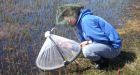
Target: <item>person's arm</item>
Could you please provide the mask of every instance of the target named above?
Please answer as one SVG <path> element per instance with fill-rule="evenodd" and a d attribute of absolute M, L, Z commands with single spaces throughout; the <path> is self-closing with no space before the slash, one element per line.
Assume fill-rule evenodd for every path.
<path fill-rule="evenodd" d="M 99 17 L 99 24 L 102 29 L 102 32 L 103 30 L 111 43 L 111 46 L 112 44 L 113 48 L 117 48 L 115 49 L 120 48 L 121 48 L 122 44 L 122 40 L 121 40 L 120 36 L 116 30 L 113 26 L 114 25 L 112 25 L 106 21 L 104 19 Z"/>
<path fill-rule="evenodd" d="M 95 18 L 97 17 L 90 15 L 86 15 L 88 16 L 83 17 L 81 24 L 83 32 L 84 32 L 86 37 L 90 40 L 98 42 L 99 41 L 106 41 L 108 39 L 104 33 L 104 30 L 103 32 L 98 24 L 98 20 L 97 19 L 99 18 Z"/>

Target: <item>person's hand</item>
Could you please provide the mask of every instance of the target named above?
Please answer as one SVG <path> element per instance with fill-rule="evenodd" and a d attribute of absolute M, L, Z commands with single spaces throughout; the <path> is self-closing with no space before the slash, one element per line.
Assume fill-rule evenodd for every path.
<path fill-rule="evenodd" d="M 84 41 L 80 44 L 81 48 L 87 45 L 92 43 L 91 39 L 90 41 Z"/>
<path fill-rule="evenodd" d="M 88 41 L 84 41 L 79 45 L 82 47 L 86 46 L 87 44 L 88 46 Z"/>

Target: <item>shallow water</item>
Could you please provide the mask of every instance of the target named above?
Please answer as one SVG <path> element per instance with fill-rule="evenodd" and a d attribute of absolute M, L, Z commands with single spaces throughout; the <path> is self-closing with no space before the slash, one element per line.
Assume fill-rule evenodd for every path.
<path fill-rule="evenodd" d="M 123 12 L 128 5 L 129 4 L 129 0 L 1 0 L 0 3 L 0 75 L 37 75 L 41 73 L 42 73 L 35 65 L 35 60 L 40 49 L 45 39 L 44 36 L 44 32 L 48 30 L 54 26 L 55 24 L 55 12 L 57 5 L 60 5 L 66 3 L 84 3 L 85 6 L 93 11 L 94 14 L 100 16 L 104 18 L 116 27 L 124 25 L 125 21 L 130 16 L 125 16 L 125 13 Z M 73 33 L 67 33 L 72 29 L 66 29 L 66 27 L 60 26 L 55 33 L 58 34 L 65 36 L 72 39 L 77 39 L 71 36 L 74 36 Z"/>

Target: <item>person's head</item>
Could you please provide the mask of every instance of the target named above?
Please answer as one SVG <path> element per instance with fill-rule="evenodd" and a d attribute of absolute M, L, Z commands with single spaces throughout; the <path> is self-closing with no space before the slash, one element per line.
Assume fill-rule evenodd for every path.
<path fill-rule="evenodd" d="M 72 26 L 76 25 L 77 20 L 80 13 L 80 9 L 75 8 L 73 7 L 74 8 L 70 7 L 66 9 L 63 15 L 64 20 L 67 21 L 68 24 Z"/>
<path fill-rule="evenodd" d="M 60 7 L 59 8 L 57 12 L 57 13 L 56 17 L 57 15 L 56 21 L 57 19 L 57 24 L 69 25 L 70 26 L 75 26 L 77 21 L 80 14 L 81 7 L 82 8 L 84 7 L 82 5 L 74 4 L 67 4 L 65 5 L 64 5 Z"/>

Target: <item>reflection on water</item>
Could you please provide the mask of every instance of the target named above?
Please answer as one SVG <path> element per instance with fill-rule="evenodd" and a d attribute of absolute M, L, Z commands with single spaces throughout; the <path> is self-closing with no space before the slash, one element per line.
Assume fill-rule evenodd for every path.
<path fill-rule="evenodd" d="M 124 21 L 123 22 L 124 15 L 123 10 L 127 5 L 129 1 L 130 0 L 1 0 L 0 3 L 0 75 L 37 75 L 41 72 L 39 70 L 35 65 L 35 60 L 40 49 L 45 39 L 44 36 L 44 32 L 49 29 L 53 27 L 55 22 L 55 11 L 56 5 L 60 5 L 66 3 L 85 3 L 86 7 L 87 8 L 92 9 L 94 14 L 100 16 L 104 18 L 116 26 L 118 25 L 122 25 Z M 57 33 L 66 36 L 75 36 L 71 33 L 72 34 L 64 33 L 64 31 L 68 33 L 70 29 L 67 30 L 65 27 L 60 27 L 61 30 L 57 31 Z"/>

